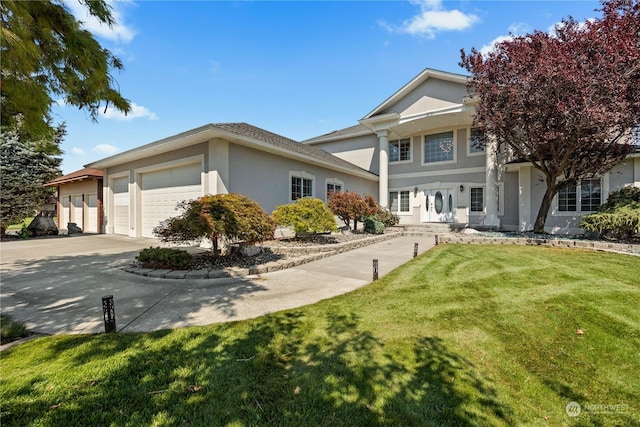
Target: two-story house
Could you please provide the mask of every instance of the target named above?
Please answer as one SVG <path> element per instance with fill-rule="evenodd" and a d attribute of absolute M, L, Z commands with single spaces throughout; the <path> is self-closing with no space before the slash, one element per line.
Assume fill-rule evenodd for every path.
<path fill-rule="evenodd" d="M 495 147 L 479 138 L 472 126 L 476 99 L 469 96 L 466 88 L 467 76 L 429 69 L 425 70 L 362 118 L 357 125 L 304 141 L 379 175 L 378 201 L 400 216 L 402 225 L 430 222 L 447 222 L 461 225 L 499 227 L 504 230 L 527 230 L 532 228 L 546 186 L 542 175 L 529 163 L 508 162 L 507 158 L 496 153 Z M 575 233 L 580 216 L 596 210 L 610 192 L 627 185 L 640 186 L 640 154 L 637 150 L 622 163 L 600 178 L 582 182 L 561 192 L 557 195 L 547 220 L 547 231 L 557 233 Z"/>
<path fill-rule="evenodd" d="M 527 230 L 532 228 L 545 187 L 542 175 L 528 163 L 510 162 L 479 138 L 472 126 L 477 99 L 468 96 L 465 75 L 426 69 L 363 117 L 356 125 L 308 140 L 301 143 L 244 123 L 216 123 L 189 130 L 92 163 L 86 167 L 103 171 L 104 190 L 101 199 L 101 221 L 88 225 L 82 207 L 85 199 L 77 188 L 59 191 L 67 197 L 58 204 L 61 216 L 104 232 L 140 237 L 153 237 L 153 228 L 166 218 L 176 215 L 176 203 L 208 194 L 241 193 L 256 201 L 268 212 L 278 206 L 308 195 L 326 200 L 329 192 L 346 190 L 377 196 L 379 203 L 401 216 L 401 224 L 440 222 L 458 225 L 499 227 L 504 230 Z M 623 162 L 601 177 L 567 188 L 558 194 L 547 219 L 547 232 L 575 234 L 580 215 L 596 210 L 610 192 L 628 185 L 640 186 L 640 154 L 637 150 Z M 66 213 L 72 204 L 77 211 Z"/>

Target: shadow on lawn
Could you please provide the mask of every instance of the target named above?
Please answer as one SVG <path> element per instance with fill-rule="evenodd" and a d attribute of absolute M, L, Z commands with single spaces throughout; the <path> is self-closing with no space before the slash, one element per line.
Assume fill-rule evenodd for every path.
<path fill-rule="evenodd" d="M 365 330 L 357 316 L 328 313 L 325 319 L 305 317 L 301 312 L 287 312 L 240 323 L 144 334 L 119 334 L 90 337 L 71 336 L 48 338 L 30 371 L 13 390 L 3 394 L 2 419 L 8 425 L 181 425 L 200 426 L 223 425 L 344 425 L 357 426 L 390 425 L 416 426 L 429 425 L 447 426 L 513 424 L 511 409 L 500 402 L 493 386 L 481 377 L 469 361 L 450 350 L 443 341 L 435 337 L 417 338 L 395 350 Z M 45 373 L 55 360 L 68 360 L 69 372 Z M 22 351 L 29 355 L 31 342 L 8 351 L 7 356 L 19 357 Z M 61 385 L 59 376 L 74 376 L 66 386 Z M 315 327 L 317 323 L 327 324 L 322 328 Z"/>

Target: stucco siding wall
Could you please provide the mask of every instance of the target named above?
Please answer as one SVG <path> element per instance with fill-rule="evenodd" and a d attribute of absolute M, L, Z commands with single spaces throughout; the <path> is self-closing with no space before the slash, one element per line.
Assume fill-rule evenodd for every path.
<path fill-rule="evenodd" d="M 334 179 L 343 183 L 343 190 L 369 194 L 377 196 L 377 182 L 372 181 L 301 162 L 242 146 L 230 144 L 229 151 L 229 192 L 243 194 L 257 202 L 269 213 L 279 205 L 290 203 L 290 197 L 291 187 L 290 180 L 292 172 L 302 172 L 307 176 L 313 176 L 313 196 L 325 200 L 326 184 L 326 179 Z"/>
<path fill-rule="evenodd" d="M 627 158 L 627 159 L 615 167 L 608 173 L 609 177 L 609 193 L 620 189 L 628 185 L 634 185 L 634 180 L 638 182 L 639 178 L 634 176 L 634 162 L 639 162 L 640 158 Z M 606 201 L 607 194 L 605 194 L 603 202 Z"/>
<path fill-rule="evenodd" d="M 428 79 L 406 96 L 387 108 L 388 111 L 397 111 L 403 116 L 419 113 L 425 111 L 441 109 L 453 105 L 460 104 L 463 97 L 467 95 L 467 91 L 465 85 L 436 79 Z"/>
<path fill-rule="evenodd" d="M 316 144 L 312 145 L 358 166 L 375 174 L 379 174 L 379 160 L 378 149 L 379 141 L 377 136 L 371 134 L 342 140 Z"/>
<path fill-rule="evenodd" d="M 132 171 L 136 169 L 150 167 L 164 163 L 172 162 L 181 159 L 201 155 L 205 155 L 205 159 L 208 149 L 208 142 L 202 142 L 202 143 L 186 147 L 182 149 L 169 152 L 154 156 L 149 157 L 132 162 L 125 163 L 117 166 L 112 167 L 107 169 L 107 174 L 112 175 L 127 171 Z"/>
<path fill-rule="evenodd" d="M 503 173 L 504 187 L 503 185 L 504 196 L 501 200 L 505 201 L 503 209 L 504 213 L 502 216 L 499 216 L 502 227 L 508 230 L 518 230 L 519 214 L 519 192 L 518 181 L 519 177 L 517 172 Z"/>
<path fill-rule="evenodd" d="M 76 183 L 68 183 L 63 185 L 59 187 L 59 196 L 61 200 L 63 197 L 67 197 L 70 195 L 77 195 L 89 193 L 94 194 L 98 192 L 98 182 L 93 180 L 91 181 L 83 181 Z"/>

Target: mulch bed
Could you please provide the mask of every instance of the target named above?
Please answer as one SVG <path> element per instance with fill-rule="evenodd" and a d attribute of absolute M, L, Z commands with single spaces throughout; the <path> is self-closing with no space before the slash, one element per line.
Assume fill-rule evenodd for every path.
<path fill-rule="evenodd" d="M 341 243 L 360 239 L 373 236 L 371 234 L 361 233 L 336 233 L 334 234 L 319 234 L 300 237 L 267 241 L 257 245 L 262 248 L 262 252 L 256 256 L 250 257 L 243 256 L 237 253 L 233 253 L 229 255 L 213 258 L 209 252 L 194 254 L 190 269 L 194 270 L 205 269 L 217 270 L 231 267 L 248 268 L 252 266 L 264 264 L 271 262 L 296 257 L 295 248 L 303 248 L 315 246 L 329 246 Z M 286 253 L 277 253 L 278 248 L 287 249 Z"/>

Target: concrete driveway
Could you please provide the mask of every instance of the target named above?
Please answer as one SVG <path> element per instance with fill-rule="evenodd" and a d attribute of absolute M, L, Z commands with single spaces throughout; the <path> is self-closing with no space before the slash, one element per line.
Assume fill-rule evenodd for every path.
<path fill-rule="evenodd" d="M 412 258 L 414 243 L 419 243 L 420 253 L 432 248 L 434 236 L 400 237 L 285 270 L 242 278 L 172 280 L 151 278 L 123 272 L 120 268 L 133 260 L 140 250 L 161 243 L 152 239 L 136 239 L 112 235 L 76 235 L 78 236 L 4 242 L 0 243 L 0 307 L 2 311 L 25 323 L 30 330 L 46 334 L 69 333 L 103 333 L 102 296 L 114 295 L 118 332 L 148 331 L 252 318 L 273 312 L 305 305 L 348 292 L 370 283 L 372 275 L 372 258 L 378 258 L 380 277 Z"/>

